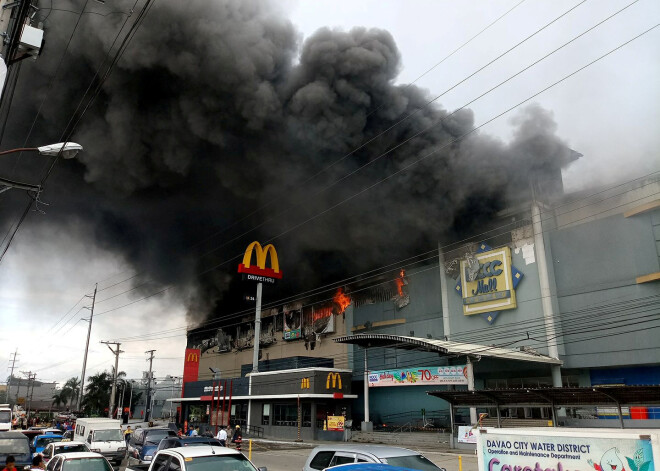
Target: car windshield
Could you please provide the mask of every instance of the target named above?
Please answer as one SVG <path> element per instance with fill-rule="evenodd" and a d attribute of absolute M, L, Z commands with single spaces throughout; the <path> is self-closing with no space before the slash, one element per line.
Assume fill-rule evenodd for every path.
<path fill-rule="evenodd" d="M 6 411 L 2 410 L 4 411 L 0 411 L 0 422 L 10 422 L 11 420 L 11 413 L 10 411 Z"/>
<path fill-rule="evenodd" d="M 255 467 L 250 462 L 250 461 L 241 454 L 235 455 L 218 455 L 198 457 L 192 458 L 189 462 L 186 458 L 186 467 L 187 471 L 256 471 Z"/>
<path fill-rule="evenodd" d="M 8 439 L 0 439 L 0 454 L 5 455 L 13 455 L 28 454 L 30 453 L 29 449 L 28 440 L 20 438 L 12 438 Z"/>
<path fill-rule="evenodd" d="M 390 465 L 412 469 L 427 471 L 438 471 L 439 469 L 436 465 L 422 455 L 409 455 L 405 456 L 382 458 L 379 460 Z"/>
<path fill-rule="evenodd" d="M 59 436 L 50 436 L 48 437 L 38 437 L 36 440 L 35 446 L 40 448 L 44 447 L 45 448 L 48 444 L 61 441 L 63 437 Z"/>
<path fill-rule="evenodd" d="M 104 458 L 82 458 L 80 459 L 74 459 L 65 461 L 61 469 L 63 471 L 113 471 L 113 469 Z"/>
<path fill-rule="evenodd" d="M 94 441 L 122 441 L 124 440 L 120 429 L 109 429 L 107 430 L 99 430 L 94 432 Z"/>
<path fill-rule="evenodd" d="M 69 445 L 59 446 L 55 448 L 54 453 L 57 454 L 75 452 L 90 452 L 89 448 L 84 444 L 73 444 Z"/>

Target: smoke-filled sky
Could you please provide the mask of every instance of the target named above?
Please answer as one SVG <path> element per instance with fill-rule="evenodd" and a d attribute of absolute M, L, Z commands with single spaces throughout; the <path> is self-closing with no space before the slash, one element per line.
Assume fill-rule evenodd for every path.
<path fill-rule="evenodd" d="M 38 378 L 59 381 L 79 374 L 85 338 L 88 298 L 73 306 L 99 282 L 88 374 L 109 367 L 113 358 L 99 340 L 124 339 L 119 368 L 136 378 L 145 367 L 143 351 L 156 348 L 156 376 L 181 373 L 186 324 L 248 308 L 237 301 L 236 257 L 251 240 L 274 240 L 286 280 L 266 295 L 273 299 L 312 288 L 431 249 L 438 243 L 473 234 L 526 188 L 531 177 L 543 180 L 561 169 L 568 189 L 575 190 L 640 176 L 658 170 L 659 31 L 652 32 L 482 128 L 482 124 L 657 23 L 660 14 L 658 2 L 641 0 L 619 15 L 481 99 L 464 105 L 628 4 L 620 1 L 586 2 L 464 83 L 455 85 L 579 2 L 524 2 L 450 58 L 445 57 L 519 2 L 369 1 L 257 2 L 253 1 L 157 0 L 72 137 L 86 149 L 73 161 L 59 161 L 48 181 L 40 210 L 29 215 L 0 266 L 0 308 L 2 315 L 0 365 L 18 347 L 21 370 L 37 370 Z M 57 142 L 135 1 L 89 2 L 82 18 L 51 87 L 49 83 L 56 71 L 84 1 L 60 0 L 41 4 L 47 42 L 39 60 L 23 62 L 1 149 Z M 44 158 L 25 153 L 1 161 L 2 176 L 36 183 L 43 174 Z M 2 237 L 21 213 L 27 197 L 16 189 L 0 195 Z M 570 165 L 570 148 L 585 155 Z M 130 337 L 163 331 L 150 341 Z M 413 84 L 418 76 L 444 61 Z M 33 131 L 27 136 L 41 105 Z"/>

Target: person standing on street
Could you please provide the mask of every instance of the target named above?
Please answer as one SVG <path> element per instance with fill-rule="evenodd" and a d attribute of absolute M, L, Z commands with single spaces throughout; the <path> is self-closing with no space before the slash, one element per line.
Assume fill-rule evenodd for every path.
<path fill-rule="evenodd" d="M 43 457 L 41 454 L 37 454 L 32 460 L 32 464 L 30 468 L 30 470 L 41 470 L 45 469 L 45 466 Z"/>
<path fill-rule="evenodd" d="M 232 440 L 232 442 L 236 444 L 236 449 L 237 451 L 241 451 L 242 437 L 242 433 L 239 425 L 236 425 L 236 427 Z"/>
<path fill-rule="evenodd" d="M 6 459 L 6 465 L 4 469 L 1 471 L 16 471 L 15 463 L 15 459 L 13 455 L 8 455 Z"/>
<path fill-rule="evenodd" d="M 125 443 L 128 444 L 129 441 L 131 437 L 133 431 L 130 426 L 129 424 L 127 428 L 124 432 Z"/>
<path fill-rule="evenodd" d="M 225 431 L 225 426 L 221 426 L 217 436 L 216 437 L 220 442 L 223 447 L 226 447 L 227 433 L 226 429 Z"/>

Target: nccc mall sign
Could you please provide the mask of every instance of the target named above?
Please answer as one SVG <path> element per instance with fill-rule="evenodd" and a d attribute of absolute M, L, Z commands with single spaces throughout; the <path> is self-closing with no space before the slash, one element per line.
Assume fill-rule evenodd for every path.
<path fill-rule="evenodd" d="M 512 265 L 510 247 L 504 247 L 492 250 L 487 244 L 481 243 L 475 257 L 479 265 L 477 271 L 471 274 L 466 260 L 461 261 L 460 277 L 454 290 L 462 297 L 464 315 L 480 314 L 490 325 L 496 318 L 499 311 L 517 308 L 517 303 L 515 290 L 524 275 Z"/>
<path fill-rule="evenodd" d="M 283 274 L 280 270 L 277 253 L 273 245 L 269 244 L 264 247 L 257 241 L 253 241 L 247 248 L 244 254 L 243 261 L 238 267 L 238 273 L 242 273 L 244 280 L 274 284 L 277 279 L 281 279 Z M 253 250 L 256 255 L 256 265 L 251 264 Z M 270 267 L 266 268 L 266 260 L 270 254 Z"/>

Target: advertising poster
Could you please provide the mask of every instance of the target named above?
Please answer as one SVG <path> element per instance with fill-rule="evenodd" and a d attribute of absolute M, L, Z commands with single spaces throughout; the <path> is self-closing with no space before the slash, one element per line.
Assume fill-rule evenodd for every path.
<path fill-rule="evenodd" d="M 472 426 L 458 426 L 458 443 L 468 443 L 477 444 L 477 434 Z"/>
<path fill-rule="evenodd" d="M 419 385 L 467 385 L 467 367 L 464 365 L 457 365 L 453 366 L 425 367 L 370 371 L 368 378 L 370 387 L 408 386 Z"/>
<path fill-rule="evenodd" d="M 534 471 L 538 470 L 565 471 L 655 471 L 650 438 L 575 437 L 543 435 L 540 431 L 537 436 L 524 435 L 482 434 L 480 438 L 481 447 L 480 452 L 484 471 Z"/>
<path fill-rule="evenodd" d="M 344 431 L 344 424 L 345 416 L 327 416 L 327 431 Z"/>
<path fill-rule="evenodd" d="M 284 322 L 283 329 L 283 336 L 284 340 L 293 340 L 301 338 L 302 334 L 301 323 L 302 325 L 302 305 L 298 303 L 293 305 L 285 305 L 283 311 Z"/>

